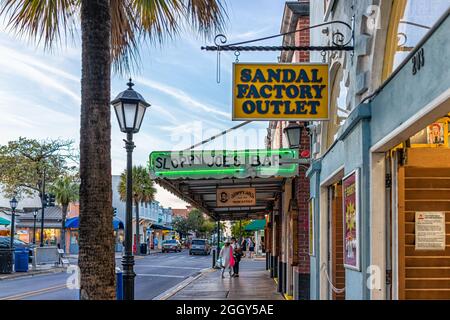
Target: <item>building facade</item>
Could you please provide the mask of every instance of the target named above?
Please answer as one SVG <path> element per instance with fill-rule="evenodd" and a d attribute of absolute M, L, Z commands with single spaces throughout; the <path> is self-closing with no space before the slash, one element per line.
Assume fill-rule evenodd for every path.
<path fill-rule="evenodd" d="M 326 122 L 315 122 L 312 128 L 312 164 L 307 173 L 310 181 L 312 232 L 314 252 L 310 257 L 310 299 L 450 299 L 450 286 L 448 280 L 450 261 L 450 203 L 446 194 L 450 187 L 448 124 L 450 108 L 450 68 L 449 1 L 382 0 L 374 1 L 331 0 L 310 2 L 310 25 L 331 21 L 343 21 L 354 26 L 354 52 L 311 52 L 311 61 L 329 63 L 331 84 L 331 119 Z M 311 30 L 311 45 L 327 45 L 331 43 L 333 33 L 339 31 L 348 37 L 350 32 L 337 23 Z M 423 223 L 431 223 L 436 230 L 426 237 L 422 237 Z"/>
<path fill-rule="evenodd" d="M 288 299 L 297 299 L 308 300 L 310 288 L 309 233 L 308 221 L 309 180 L 306 176 L 306 169 L 301 167 L 296 178 L 286 179 L 282 192 L 275 201 L 274 209 L 265 217 L 268 221 L 264 236 L 267 265 L 272 277 L 276 279 L 278 286 L 278 291 Z M 285 7 L 282 20 L 280 33 L 291 32 L 309 27 L 309 1 L 287 1 Z M 288 125 L 288 121 L 271 121 L 268 128 L 267 147 L 272 149 L 289 148 L 283 130 Z M 282 51 L 279 59 L 280 63 L 288 63 L 309 62 L 309 51 Z M 310 42 L 308 29 L 300 32 L 290 34 L 283 37 L 283 45 L 308 46 Z M 307 129 L 307 122 L 298 123 L 303 127 L 300 144 L 300 150 L 310 150 L 310 139 Z"/>

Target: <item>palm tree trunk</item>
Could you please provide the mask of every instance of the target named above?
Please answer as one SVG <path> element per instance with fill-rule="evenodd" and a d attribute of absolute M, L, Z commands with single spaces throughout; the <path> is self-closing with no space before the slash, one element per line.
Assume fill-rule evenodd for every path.
<path fill-rule="evenodd" d="M 81 300 L 115 299 L 115 258 L 114 248 L 112 199 L 111 158 L 110 93 L 111 77 L 111 54 L 110 50 L 111 26 L 110 0 L 81 0 L 82 61 L 81 102 L 80 155 L 80 210 L 79 235 L 80 298 Z"/>
<path fill-rule="evenodd" d="M 65 227 L 68 205 L 62 205 L 62 217 L 61 242 L 60 240 L 61 249 L 65 251 L 63 252 L 66 253 L 65 236 Z"/>
<path fill-rule="evenodd" d="M 136 222 L 136 254 L 139 255 L 140 255 L 140 236 L 139 219 L 139 202 L 137 201 L 135 201 Z"/>

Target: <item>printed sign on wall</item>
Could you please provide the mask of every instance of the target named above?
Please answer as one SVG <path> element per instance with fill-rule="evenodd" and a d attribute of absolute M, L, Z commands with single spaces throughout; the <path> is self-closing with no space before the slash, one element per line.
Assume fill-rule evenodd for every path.
<path fill-rule="evenodd" d="M 445 217 L 445 212 L 415 212 L 415 250 L 445 250 L 446 242 Z"/>
<path fill-rule="evenodd" d="M 216 196 L 217 202 L 217 206 L 219 207 L 252 206 L 256 205 L 256 192 L 255 188 L 218 188 Z"/>
<path fill-rule="evenodd" d="M 235 63 L 233 71 L 233 120 L 329 120 L 329 80 L 327 64 L 275 64 L 271 63 L 261 64 L 249 64 Z"/>
<path fill-rule="evenodd" d="M 343 178 L 343 191 L 344 235 L 344 267 L 360 271 L 359 260 L 360 250 L 359 227 L 359 171 L 358 168 Z"/>

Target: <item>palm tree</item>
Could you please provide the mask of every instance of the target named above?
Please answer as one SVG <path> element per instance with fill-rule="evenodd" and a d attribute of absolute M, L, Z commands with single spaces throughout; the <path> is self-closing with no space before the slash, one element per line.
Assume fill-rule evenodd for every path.
<path fill-rule="evenodd" d="M 0 14 L 5 17 L 9 27 L 20 35 L 43 42 L 47 49 L 61 42 L 61 36 L 73 36 L 80 20 L 82 48 L 80 151 L 80 200 L 79 243 L 80 299 L 115 299 L 115 264 L 112 203 L 110 99 L 111 75 L 111 64 L 115 66 L 114 70 L 124 74 L 135 66 L 139 66 L 139 55 L 138 50 L 141 40 L 159 43 L 178 34 L 186 26 L 190 26 L 197 32 L 204 35 L 209 35 L 222 29 L 226 16 L 223 0 L 43 0 L 1 0 L 0 5 Z"/>
<path fill-rule="evenodd" d="M 154 195 L 156 194 L 156 190 L 153 182 L 150 178 L 149 172 L 142 166 L 133 166 L 132 171 L 132 190 L 133 200 L 135 208 L 136 218 L 136 246 L 137 252 L 139 252 L 140 244 L 139 221 L 139 205 L 142 203 L 149 203 L 154 200 Z M 120 182 L 118 186 L 118 190 L 121 201 L 126 201 L 126 179 L 127 173 L 125 169 L 120 178 Z"/>
<path fill-rule="evenodd" d="M 73 181 L 73 178 L 69 176 L 59 177 L 50 187 L 50 192 L 54 194 L 56 202 L 61 206 L 62 212 L 62 220 L 61 243 L 61 249 L 66 250 L 65 241 L 65 226 L 68 207 L 71 202 L 78 200 L 79 192 L 79 185 Z"/>

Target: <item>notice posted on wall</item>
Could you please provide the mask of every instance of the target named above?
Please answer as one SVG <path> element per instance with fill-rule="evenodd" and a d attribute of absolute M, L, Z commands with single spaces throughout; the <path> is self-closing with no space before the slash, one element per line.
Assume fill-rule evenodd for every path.
<path fill-rule="evenodd" d="M 445 212 L 415 212 L 415 250 L 445 250 L 446 241 L 445 236 Z"/>

